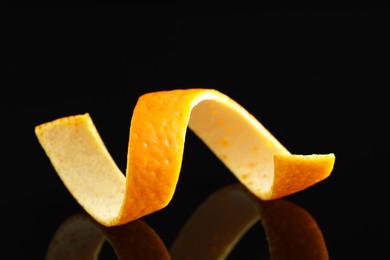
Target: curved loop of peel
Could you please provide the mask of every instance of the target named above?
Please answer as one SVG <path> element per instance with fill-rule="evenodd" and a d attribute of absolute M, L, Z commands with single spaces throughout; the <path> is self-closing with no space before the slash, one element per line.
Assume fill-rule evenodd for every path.
<path fill-rule="evenodd" d="M 64 184 L 82 207 L 102 225 L 111 226 L 123 224 L 164 208 L 170 201 L 175 190 L 181 167 L 187 125 L 253 194 L 264 200 L 276 199 L 305 189 L 329 176 L 334 166 L 335 158 L 333 154 L 293 155 L 255 118 L 234 100 L 216 90 L 210 89 L 177 89 L 175 90 L 154 92 L 145 94 L 140 97 L 134 109 L 131 121 L 126 173 L 122 173 L 107 150 L 88 113 L 61 118 L 36 126 L 35 131 L 39 141 Z"/>
<path fill-rule="evenodd" d="M 262 252 L 269 255 L 269 259 L 329 260 L 329 256 L 326 244 L 321 231 L 317 223 L 307 211 L 292 202 L 282 199 L 267 201 L 258 200 L 240 184 L 233 184 L 224 187 L 210 195 L 192 214 L 180 230 L 169 251 L 172 259 L 226 259 L 243 236 L 259 221 L 263 225 L 268 244 L 268 252 Z"/>
<path fill-rule="evenodd" d="M 162 259 L 171 260 L 171 258 L 165 245 L 157 234 L 150 226 L 140 219 L 132 221 L 124 225 L 113 227 L 106 227 L 101 225 L 89 216 L 83 213 L 76 213 L 69 217 L 58 227 L 47 248 L 45 260 L 53 260 L 70 259 L 75 260 L 98 259 L 104 242 L 108 242 L 115 252 L 117 259 Z"/>

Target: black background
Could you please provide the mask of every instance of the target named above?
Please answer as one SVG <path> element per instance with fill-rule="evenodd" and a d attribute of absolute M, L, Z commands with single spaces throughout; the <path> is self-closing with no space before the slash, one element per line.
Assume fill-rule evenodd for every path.
<path fill-rule="evenodd" d="M 170 89 L 199 87 L 217 89 L 237 101 L 256 117 L 293 154 L 336 153 L 335 167 L 330 177 L 304 191 L 291 195 L 287 199 L 303 207 L 315 218 L 322 230 L 331 259 L 375 259 L 388 254 L 388 213 L 389 109 L 389 8 L 381 8 L 319 11 L 315 10 L 283 10 L 256 12 L 243 12 L 233 9 L 229 12 L 198 12 L 190 8 L 179 10 L 173 5 L 93 5 L 82 8 L 3 8 L 1 33 L 3 70 L 1 89 L 2 177 L 2 197 L 3 252 L 16 255 L 11 259 L 43 259 L 48 244 L 55 230 L 65 218 L 81 209 L 62 184 L 34 135 L 34 126 L 64 116 L 88 112 L 113 157 L 121 169 L 125 171 L 128 135 L 132 111 L 139 96 L 147 92 Z M 196 207 L 213 191 L 237 180 L 193 133 L 188 131 L 180 178 L 174 198 L 166 208 L 144 218 L 156 231 L 169 247 L 180 228 Z M 246 250 L 256 257 L 256 235 L 249 234 L 244 244 L 231 254 L 243 258 Z"/>

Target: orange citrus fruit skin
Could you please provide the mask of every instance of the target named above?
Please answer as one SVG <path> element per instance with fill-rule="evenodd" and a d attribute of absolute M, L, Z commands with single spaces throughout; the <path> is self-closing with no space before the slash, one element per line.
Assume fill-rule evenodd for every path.
<path fill-rule="evenodd" d="M 154 211 L 163 208 L 168 204 L 172 197 L 177 183 L 182 162 L 182 157 L 186 132 L 186 127 L 181 127 L 188 124 L 192 102 L 192 100 L 198 92 L 189 90 L 187 91 L 165 92 L 163 96 L 161 92 L 148 94 L 141 97 L 134 110 L 133 115 L 130 136 L 127 169 L 127 188 L 121 215 L 122 220 L 138 218 L 146 214 L 151 210 Z"/>
<path fill-rule="evenodd" d="M 318 154 L 312 155 L 289 155 L 285 156 L 281 155 L 275 155 L 274 160 L 275 173 L 271 199 L 280 198 L 305 189 L 319 182 L 328 177 L 333 169 L 335 161 L 335 157 L 334 154 L 326 154 L 322 155 Z"/>
<path fill-rule="evenodd" d="M 252 115 L 232 99 L 216 90 L 210 89 L 175 89 L 144 94 L 138 100 L 134 109 L 129 134 L 126 174 L 120 171 L 107 150 L 88 114 L 64 117 L 36 126 L 35 131 L 39 141 L 64 184 L 77 201 L 101 224 L 111 226 L 123 224 L 164 208 L 171 200 L 177 184 L 182 162 L 186 132 L 188 127 L 206 144 L 237 178 L 241 182 L 255 195 L 264 200 L 279 198 L 302 190 L 326 178 L 332 171 L 335 158 L 334 154 L 293 155 Z"/>

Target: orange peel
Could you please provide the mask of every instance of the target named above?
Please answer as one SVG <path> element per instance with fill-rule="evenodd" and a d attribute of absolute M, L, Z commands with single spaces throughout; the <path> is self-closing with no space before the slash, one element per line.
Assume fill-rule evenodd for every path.
<path fill-rule="evenodd" d="M 182 162 L 186 132 L 188 127 L 193 131 L 243 184 L 255 195 L 262 200 L 270 200 L 286 196 L 305 189 L 328 177 L 334 167 L 335 157 L 334 153 L 324 154 L 296 155 L 291 153 L 251 114 L 238 103 L 226 95 L 214 89 L 175 89 L 148 93 L 139 97 L 133 111 L 129 137 L 126 174 L 120 170 L 108 151 L 88 113 L 60 118 L 35 126 L 36 136 L 57 173 L 71 194 L 84 209 L 101 224 L 107 226 L 120 225 L 164 208 L 172 198 L 177 184 Z"/>

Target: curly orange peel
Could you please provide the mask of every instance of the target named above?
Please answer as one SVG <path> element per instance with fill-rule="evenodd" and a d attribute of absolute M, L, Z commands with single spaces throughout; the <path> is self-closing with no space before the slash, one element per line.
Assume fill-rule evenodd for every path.
<path fill-rule="evenodd" d="M 39 141 L 59 176 L 72 195 L 85 210 L 102 225 L 109 226 L 120 225 L 164 208 L 171 200 L 177 184 L 181 167 L 187 126 L 193 131 L 243 184 L 255 195 L 263 200 L 276 199 L 303 190 L 328 177 L 333 169 L 335 158 L 333 154 L 293 155 L 251 114 L 231 98 L 216 90 L 210 89 L 177 89 L 147 93 L 139 98 L 134 109 L 131 121 L 126 174 L 119 169 L 105 146 L 88 113 L 61 118 L 36 126 L 35 131 Z"/>

